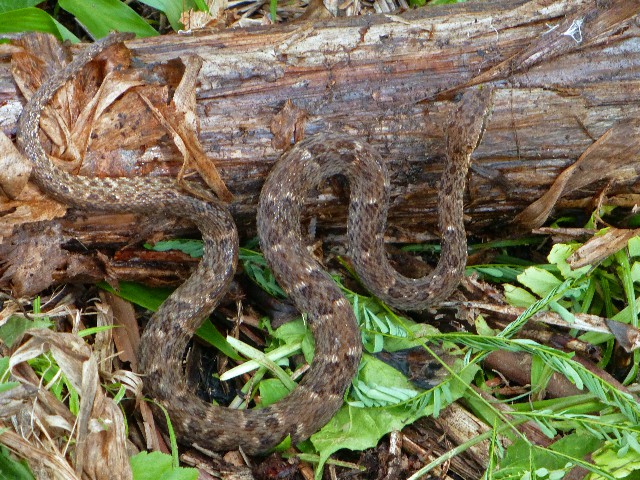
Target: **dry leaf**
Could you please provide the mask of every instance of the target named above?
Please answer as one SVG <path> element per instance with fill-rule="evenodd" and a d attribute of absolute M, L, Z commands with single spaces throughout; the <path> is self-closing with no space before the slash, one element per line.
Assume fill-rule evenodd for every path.
<path fill-rule="evenodd" d="M 589 265 L 594 266 L 626 246 L 629 240 L 640 233 L 640 229 L 631 230 L 625 229 L 610 228 L 604 235 L 595 236 L 590 239 L 568 257 L 567 262 L 573 270 Z"/>
<path fill-rule="evenodd" d="M 305 122 L 308 116 L 306 111 L 295 106 L 291 100 L 288 99 L 281 111 L 274 115 L 270 125 L 270 130 L 273 135 L 272 144 L 273 148 L 279 150 L 286 150 L 290 149 L 292 145 L 298 142 L 304 138 L 304 130 Z"/>
<path fill-rule="evenodd" d="M 26 188 L 22 191 L 16 200 L 10 200 L 0 194 L 0 245 L 3 245 L 3 239 L 12 235 L 16 227 L 24 224 L 45 221 L 49 221 L 64 216 L 67 210 L 67 207 L 45 196 L 31 184 L 27 184 Z"/>
<path fill-rule="evenodd" d="M 80 409 L 75 426 L 68 425 L 68 422 L 58 423 L 62 428 L 76 428 L 72 433 L 76 441 L 75 453 L 76 463 L 76 473 L 97 480 L 116 478 L 127 479 L 132 477 L 126 447 L 126 437 L 124 427 L 124 419 L 120 409 L 101 389 L 97 363 L 88 345 L 78 336 L 66 333 L 59 333 L 44 329 L 28 331 L 26 340 L 9 359 L 9 367 L 14 377 L 27 386 L 31 383 L 18 373 L 18 366 L 46 352 L 50 353 L 66 377 L 77 391 L 80 398 Z M 48 422 L 36 421 L 32 423 L 41 429 Z M 47 435 L 51 436 L 55 432 L 49 431 Z M 35 409 L 31 414 L 39 412 Z"/>
<path fill-rule="evenodd" d="M 26 459 L 37 478 L 63 480 L 80 480 L 71 467 L 60 454 L 46 450 L 44 446 L 41 448 L 35 445 L 16 433 L 8 429 L 2 429 L 0 435 L 0 442 L 21 458 Z"/>
<path fill-rule="evenodd" d="M 13 143 L 0 131 L 0 190 L 4 192 L 6 196 L 0 192 L 0 245 L 4 238 L 9 236 L 14 232 L 14 228 L 25 223 L 44 221 L 63 216 L 66 211 L 66 207 L 43 195 L 34 187 L 28 183 L 31 170 L 31 165 L 25 157 L 18 151 Z"/>
<path fill-rule="evenodd" d="M 114 294 L 104 292 L 100 294 L 105 304 L 109 306 L 110 315 L 112 324 L 117 326 L 117 328 L 110 330 L 118 352 L 118 356 L 122 362 L 130 362 L 133 371 L 138 372 L 136 354 L 140 339 L 136 315 L 135 311 L 131 303 Z"/>
<path fill-rule="evenodd" d="M 568 12 L 558 24 L 552 26 L 548 32 L 539 36 L 528 46 L 500 63 L 476 76 L 464 83 L 441 92 L 437 95 L 438 99 L 450 98 L 457 92 L 472 86 L 508 78 L 516 73 L 525 72 L 534 66 L 588 46 L 594 45 L 603 40 L 608 41 L 612 30 L 620 30 L 626 28 L 624 25 L 634 21 L 635 16 L 640 12 L 640 3 L 627 1 L 615 1 L 604 4 L 596 2 L 583 2 L 571 12 Z M 521 18 L 522 14 L 519 10 L 524 10 L 526 16 L 530 14 L 531 4 L 527 2 L 521 6 L 513 9 L 509 16 L 513 18 Z M 495 28 L 492 24 L 494 18 L 488 17 L 486 28 Z"/>
<path fill-rule="evenodd" d="M 0 131 L 0 189 L 11 199 L 17 198 L 27 184 L 31 171 L 31 165 L 25 157 L 20 154 L 14 144 L 4 133 Z"/>
<path fill-rule="evenodd" d="M 514 222 L 528 229 L 539 227 L 548 217 L 557 200 L 562 196 L 570 193 L 584 186 L 606 178 L 614 179 L 624 175 L 626 167 L 632 167 L 633 175 L 637 175 L 636 169 L 640 153 L 640 119 L 628 119 L 620 122 L 611 128 L 586 150 L 575 163 L 563 171 L 545 194 L 516 216 Z"/>
<path fill-rule="evenodd" d="M 25 385 L 21 385 L 6 391 L 0 392 L 0 418 L 7 418 L 17 414 L 24 408 L 28 408 L 32 403 L 36 395 L 38 389 L 31 385 L 27 384 Z"/>
<path fill-rule="evenodd" d="M 30 293 L 39 292 L 51 285 L 55 272 L 67 263 L 70 253 L 61 248 L 61 226 L 57 223 L 50 223 L 36 230 L 24 229 L 14 235 L 15 244 L 0 244 L 0 257 L 6 259 L 5 270 L 0 281 L 6 281 L 10 278 L 14 292 L 18 295 L 24 295 Z"/>
<path fill-rule="evenodd" d="M 216 25 L 223 17 L 224 12 L 228 6 L 228 0 L 204 0 L 209 10 L 208 12 L 199 11 L 192 9 L 183 12 L 180 18 L 180 22 L 184 25 L 187 31 L 198 30 Z"/>
<path fill-rule="evenodd" d="M 58 93 L 43 113 L 41 124 L 41 138 L 45 149 L 52 152 L 51 159 L 60 167 L 86 176 L 131 176 L 149 173 L 158 167 L 158 162 L 147 160 L 175 158 L 178 149 L 184 160 L 194 158 L 203 177 L 223 198 L 230 199 L 230 195 L 212 163 L 207 159 L 197 136 L 198 122 L 196 113 L 195 88 L 201 60 L 189 59 L 185 73 L 183 64 L 178 60 L 132 72 L 118 68 L 128 66 L 130 53 L 123 45 L 104 51 L 100 58 L 89 64 Z M 16 240 L 11 244 L 0 244 L 0 258 L 7 259 L 2 280 L 11 280 L 17 293 L 39 292 L 53 283 L 58 270 L 81 277 L 86 269 L 100 277 L 100 262 L 71 254 L 58 246 L 67 240 L 62 237 L 59 225 L 35 229 L 26 224 L 51 220 L 65 215 L 67 208 L 41 194 L 30 183 L 21 191 L 27 173 L 23 169 L 5 173 L 0 182 L 15 199 L 8 199 L 0 194 L 0 239 L 11 236 Z M 13 77 L 26 98 L 30 97 L 50 72 L 64 67 L 71 56 L 51 36 L 36 34 L 26 36 L 17 44 L 23 47 L 12 56 Z M 13 166 L 21 165 L 14 146 L 4 136 L 0 141 L 0 150 Z M 163 126 L 172 134 L 166 142 L 166 132 Z"/>
<path fill-rule="evenodd" d="M 89 143 L 94 119 L 124 91 L 141 82 L 130 84 L 121 81 L 117 78 L 112 82 L 104 82 L 104 74 L 98 58 L 62 87 L 44 110 L 40 124 L 44 143 L 48 140 L 51 153 L 60 167 L 66 170 L 76 170 L 81 164 Z M 31 34 L 22 38 L 18 43 L 23 46 L 24 52 L 12 56 L 12 71 L 14 79 L 25 97 L 30 98 L 48 75 L 61 69 L 68 63 L 70 56 L 51 35 Z M 127 65 L 129 59 L 124 46 L 118 45 L 103 53 L 100 58 L 110 58 L 110 68 L 122 67 Z"/>
<path fill-rule="evenodd" d="M 211 196 L 195 186 L 183 181 L 185 168 L 190 165 L 190 159 L 194 160 L 197 171 L 207 184 L 220 199 L 228 202 L 232 200 L 233 196 L 224 183 L 212 161 L 207 157 L 198 138 L 198 121 L 195 112 L 196 107 L 195 92 L 198 73 L 203 65 L 200 57 L 191 56 L 186 59 L 186 70 L 176 90 L 173 100 L 169 105 L 161 104 L 154 105 L 147 97 L 140 93 L 141 97 L 158 121 L 171 135 L 176 146 L 183 156 L 183 167 L 178 178 L 181 186 L 194 195 L 208 200 Z"/>

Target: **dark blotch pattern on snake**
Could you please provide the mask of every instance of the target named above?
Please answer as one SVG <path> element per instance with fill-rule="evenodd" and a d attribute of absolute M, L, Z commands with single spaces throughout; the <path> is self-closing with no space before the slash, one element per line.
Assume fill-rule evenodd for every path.
<path fill-rule="evenodd" d="M 283 400 L 264 409 L 236 410 L 206 404 L 187 388 L 182 363 L 188 341 L 206 316 L 215 308 L 228 286 L 236 267 L 238 242 L 235 224 L 225 206 L 218 202 L 205 202 L 182 193 L 174 180 L 153 178 L 92 179 L 65 173 L 49 160 L 39 140 L 40 113 L 57 91 L 105 48 L 132 37 L 125 34 L 115 34 L 88 47 L 67 66 L 47 79 L 26 105 L 19 120 L 17 140 L 19 147 L 34 164 L 32 178 L 41 189 L 56 199 L 74 207 L 103 212 L 161 213 L 168 216 L 188 217 L 201 229 L 205 255 L 193 275 L 168 298 L 150 320 L 142 336 L 139 356 L 146 392 L 167 409 L 180 441 L 213 450 L 226 450 L 241 447 L 248 453 L 264 452 L 277 444 L 288 434 L 294 442 L 308 437 L 326 423 L 341 405 L 344 393 L 357 369 L 361 353 L 360 335 L 352 309 L 335 284 L 301 244 L 300 209 L 307 192 L 327 176 L 340 173 L 350 178 L 351 192 L 348 231 L 353 260 L 359 274 L 368 287 L 389 304 L 406 309 L 419 309 L 446 298 L 459 282 L 466 260 L 466 245 L 462 215 L 462 196 L 469 157 L 479 135 L 467 143 L 473 147 L 452 152 L 449 171 L 445 172 L 439 211 L 443 242 L 443 252 L 439 265 L 429 277 L 417 280 L 401 277 L 390 267 L 384 251 L 383 238 L 389 187 L 385 166 L 378 154 L 365 143 L 342 135 L 319 135 L 300 142 L 277 163 L 264 186 L 258 210 L 258 228 L 264 253 L 278 280 L 300 310 L 307 313 L 316 344 L 314 361 L 301 383 Z M 463 129 L 457 136 L 470 133 Z"/>

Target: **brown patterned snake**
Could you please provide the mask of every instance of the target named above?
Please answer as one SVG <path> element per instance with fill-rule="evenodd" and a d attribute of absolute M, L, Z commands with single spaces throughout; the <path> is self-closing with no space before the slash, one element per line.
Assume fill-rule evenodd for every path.
<path fill-rule="evenodd" d="M 348 229 L 353 262 L 365 285 L 389 304 L 406 309 L 419 309 L 446 298 L 459 283 L 466 261 L 466 242 L 462 214 L 462 197 L 469 158 L 480 137 L 490 94 L 487 89 L 466 93 L 448 134 L 449 166 L 443 177 L 439 201 L 439 221 L 443 244 L 441 259 L 433 273 L 419 280 L 402 277 L 388 264 L 383 243 L 389 187 L 384 161 L 368 144 L 344 135 L 316 135 L 297 144 L 276 164 L 263 189 L 258 210 L 258 227 L 263 252 L 280 283 L 301 311 L 308 312 L 308 321 L 316 341 L 315 360 L 300 384 L 283 400 L 265 409 L 237 410 L 208 405 L 187 390 L 182 364 L 185 349 L 196 328 L 218 303 L 236 270 L 238 234 L 231 216 L 221 203 L 208 203 L 181 193 L 173 180 L 136 178 L 99 179 L 70 175 L 51 163 L 39 140 L 40 113 L 58 90 L 106 47 L 130 38 L 117 33 L 86 48 L 65 68 L 49 77 L 26 105 L 18 123 L 17 144 L 34 165 L 32 177 L 38 186 L 54 198 L 72 206 L 96 211 L 146 213 L 153 212 L 190 218 L 202 232 L 205 254 L 194 274 L 164 302 L 148 324 L 142 337 L 139 357 L 148 394 L 167 409 L 181 441 L 214 450 L 224 450 L 241 447 L 249 453 L 264 452 L 290 434 L 294 441 L 305 439 L 326 423 L 342 403 L 343 395 L 357 369 L 361 353 L 360 335 L 351 306 L 301 242 L 300 209 L 307 192 L 327 176 L 342 173 L 349 178 L 351 189 Z"/>

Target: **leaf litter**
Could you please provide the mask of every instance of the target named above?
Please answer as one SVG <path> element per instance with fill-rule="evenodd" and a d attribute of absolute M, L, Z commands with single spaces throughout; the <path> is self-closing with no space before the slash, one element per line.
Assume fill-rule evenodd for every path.
<path fill-rule="evenodd" d="M 65 478 L 77 478 L 80 469 L 92 478 L 111 478 L 103 475 L 124 472 L 122 478 L 127 478 L 126 443 L 122 432 L 111 427 L 118 418 L 124 425 L 119 408 L 101 388 L 98 375 L 98 365 L 88 346 L 74 335 L 39 330 L 23 332 L 22 342 L 11 357 L 11 362 L 6 369 L 21 383 L 6 391 L 12 393 L 7 397 L 7 415 L 27 407 L 31 409 L 31 418 L 37 419 L 28 426 L 32 429 L 36 428 L 44 433 L 47 439 L 59 439 L 58 444 L 54 445 L 51 453 L 47 442 L 33 449 L 35 465 L 43 464 L 61 474 Z M 355 382 L 362 381 L 360 401 L 390 402 L 386 407 L 377 405 L 373 411 L 357 406 L 346 404 L 326 430 L 317 433 L 311 440 L 319 453 L 317 461 L 324 462 L 332 452 L 341 447 L 356 448 L 355 438 L 370 446 L 376 445 L 378 439 L 390 429 L 398 429 L 424 415 L 440 411 L 466 391 L 472 378 L 459 378 L 454 376 L 453 387 L 436 387 L 427 394 L 422 394 L 422 402 L 414 400 L 418 395 L 409 394 L 414 390 L 406 385 L 395 390 L 387 386 L 389 378 L 385 378 L 379 386 L 376 381 L 368 382 L 359 377 Z M 89 167 L 99 171 L 94 159 L 105 160 L 99 155 L 84 155 L 84 150 L 93 142 L 90 138 L 90 132 L 99 130 L 100 126 L 90 124 L 97 120 L 99 110 L 104 118 L 109 118 L 110 94 L 102 92 L 102 101 L 92 97 L 83 103 L 89 109 L 81 110 L 72 104 L 64 104 L 67 108 L 59 111 L 70 112 L 81 120 L 77 128 L 70 128 L 68 119 L 52 113 L 42 124 L 56 156 L 68 163 L 67 169 L 85 172 Z M 79 399 L 77 412 L 73 412 L 54 396 L 41 388 L 42 382 L 26 362 L 43 356 L 51 358 L 59 370 L 56 381 L 63 377 L 68 387 Z M 551 295 L 554 289 L 564 285 L 561 279 L 551 280 L 545 273 L 531 271 L 522 277 L 522 285 L 530 290 L 526 299 L 520 298 L 525 304 L 537 301 L 536 296 Z M 371 350 L 378 351 L 389 338 L 388 317 L 372 316 L 367 309 L 366 317 L 368 321 L 364 335 L 369 335 Z M 599 383 L 584 372 L 559 359 L 555 359 L 556 365 L 577 383 L 592 381 L 591 389 L 605 399 L 610 387 L 603 382 Z M 114 372 L 109 381 L 117 380 L 136 401 L 140 399 L 139 383 L 135 376 Z M 152 97 L 166 98 L 166 91 L 152 89 L 143 93 L 136 92 L 137 98 L 126 94 L 123 98 L 128 98 L 127 109 L 133 109 L 133 105 L 141 100 L 147 105 Z M 520 448 L 529 453 L 531 445 L 514 442 L 516 448 L 508 449 L 508 443 L 486 436 L 481 439 L 488 445 L 489 451 L 507 448 L 507 456 Z M 623 127 L 606 133 L 582 158 L 595 158 L 593 152 L 620 136 L 628 136 Z M 183 157 L 194 154 L 191 146 L 194 139 L 184 132 L 178 135 L 179 129 L 173 128 L 174 143 L 179 145 L 181 139 L 190 144 L 177 147 Z M 8 429 L 1 436 L 3 442 L 21 453 L 27 451 L 21 438 Z M 117 79 L 112 95 L 142 86 L 138 78 Z M 109 338 L 98 338 L 111 335 L 107 329 L 96 334 L 97 351 L 102 359 L 108 351 Z M 513 344 L 504 343 L 505 347 L 534 353 L 543 357 L 550 353 L 529 344 Z M 167 110 L 164 106 L 154 109 L 156 120 L 168 131 L 172 123 L 162 121 Z M 479 350 L 492 348 L 490 338 L 482 339 L 487 342 L 482 345 L 480 339 L 471 340 L 458 337 L 460 341 L 467 341 Z M 24 223 L 37 221 L 34 212 L 33 217 L 23 220 L 18 216 L 12 218 L 13 223 L 2 225 L 5 229 L 12 229 Z M 64 441 L 65 436 L 75 440 L 75 466 L 67 462 L 65 455 L 73 445 Z M 560 297 L 554 301 L 569 303 L 583 298 L 584 290 L 572 296 Z M 63 52 L 55 50 L 53 44 L 44 49 L 53 57 L 62 62 L 65 56 Z M 14 184 L 7 187 L 13 197 L 17 197 L 22 194 L 19 178 Z M 635 432 L 631 430 L 623 434 L 613 433 L 627 440 L 627 445 L 634 445 Z M 130 358 L 135 347 L 121 341 L 119 346 Z M 605 259 L 611 252 L 603 253 L 607 246 L 590 245 L 600 253 L 599 260 Z M 524 318 L 529 310 L 523 308 L 515 312 L 500 312 L 513 318 L 514 313 Z M 70 86 L 71 92 L 66 92 L 64 96 L 71 98 L 77 95 L 77 90 L 85 91 L 84 84 L 82 89 Z M 114 449 L 99 463 L 94 457 L 106 449 Z M 634 416 L 633 406 L 619 405 L 625 415 Z M 54 252 L 43 250 L 42 261 L 55 258 Z M 21 83 L 27 96 L 31 87 L 28 80 L 23 78 Z M 587 429 L 587 418 L 575 418 L 581 428 Z M 556 199 L 546 204 L 541 215 L 547 215 Z M 146 423 L 144 427 L 148 439 L 153 436 L 153 429 Z M 99 137 L 106 145 L 115 138 L 105 135 Z M 551 424 L 540 422 L 546 432 L 552 432 Z M 21 209 L 16 204 L 8 208 L 17 213 Z M 629 455 L 630 449 L 619 450 L 619 455 Z M 64 211 L 50 210 L 49 215 L 58 214 L 63 215 Z M 606 457 L 608 450 L 599 451 L 599 458 Z M 573 180 L 567 183 L 573 188 L 580 187 Z M 83 81 L 89 81 L 96 72 L 91 72 Z M 551 193 L 557 196 L 562 189 L 558 187 Z M 15 310 L 1 319 L 10 318 L 16 314 Z M 151 455 L 158 464 L 167 462 Z M 475 310 L 475 305 L 457 305 Z M 586 163 L 580 168 L 588 170 L 591 164 Z M 262 281 L 268 282 L 268 275 L 262 275 Z M 106 161 L 101 166 L 119 163 Z M 159 138 L 151 134 L 146 140 Z M 158 131 L 157 125 L 147 131 Z M 373 373 L 378 373 L 383 368 L 375 368 Z M 45 385 L 53 389 L 53 383 L 49 382 Z M 477 372 L 469 369 L 470 377 Z M 559 472 L 563 465 L 555 465 Z M 500 266 L 493 266 L 494 271 L 499 270 Z M 540 312 L 549 316 L 553 312 Z M 438 333 L 430 332 L 434 339 Z M 592 332 L 607 335 L 604 331 Z M 624 247 L 627 239 L 619 244 Z M 90 95 L 97 95 L 102 86 L 97 91 Z M 29 254 L 23 254 L 21 258 L 27 258 Z M 469 363 L 469 358 L 465 356 L 465 363 Z M 123 470 L 107 470 L 119 467 Z M 102 309 L 103 315 L 110 310 Z M 366 392 L 374 394 L 367 398 Z M 45 70 L 39 67 L 33 70 Z"/>

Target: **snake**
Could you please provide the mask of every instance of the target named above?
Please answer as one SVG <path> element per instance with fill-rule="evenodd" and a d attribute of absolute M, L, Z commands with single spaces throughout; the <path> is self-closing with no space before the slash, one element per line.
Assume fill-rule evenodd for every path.
<path fill-rule="evenodd" d="M 265 408 L 235 409 L 205 403 L 189 389 L 184 372 L 183 361 L 188 344 L 197 329 L 226 293 L 237 266 L 238 238 L 236 226 L 227 206 L 219 200 L 201 200 L 183 192 L 173 178 L 96 178 L 67 173 L 50 160 L 39 139 L 40 114 L 61 87 L 77 76 L 84 66 L 109 47 L 133 38 L 130 34 L 114 33 L 86 47 L 63 68 L 51 74 L 25 104 L 17 125 L 16 144 L 33 165 L 31 179 L 46 195 L 75 208 L 98 212 L 157 214 L 190 219 L 201 232 L 205 253 L 192 275 L 165 300 L 148 322 L 141 337 L 138 358 L 146 393 L 167 411 L 180 442 L 216 451 L 241 448 L 249 455 L 267 452 L 289 435 L 294 443 L 306 439 L 328 422 L 342 404 L 345 392 L 356 374 L 362 352 L 360 331 L 351 305 L 329 275 L 311 255 L 302 241 L 300 212 L 309 191 L 327 177 L 339 174 L 347 177 L 351 187 L 347 230 L 350 252 L 356 272 L 369 290 L 391 306 L 401 309 L 421 310 L 448 297 L 461 280 L 467 259 L 466 238 L 463 220 L 463 196 L 470 155 L 482 135 L 488 92 L 475 93 L 448 130 L 448 159 L 439 192 L 438 211 L 443 253 L 431 274 L 419 279 L 403 277 L 390 264 L 385 251 L 384 234 L 391 186 L 384 160 L 368 142 L 343 133 L 317 133 L 298 142 L 276 162 L 263 187 L 256 212 L 261 249 L 278 282 L 300 311 L 304 312 L 315 341 L 314 359 L 300 383 L 283 399 Z M 164 418 L 156 406 L 157 417 Z"/>

